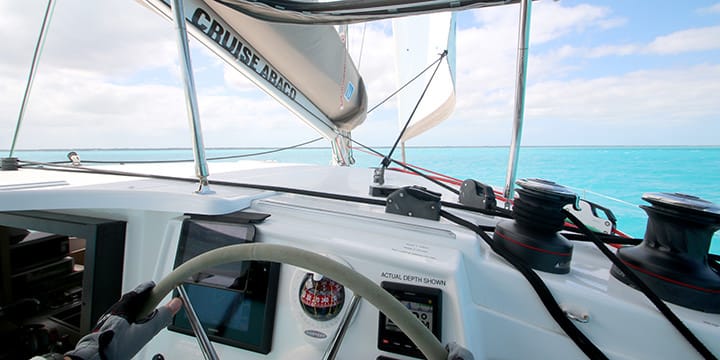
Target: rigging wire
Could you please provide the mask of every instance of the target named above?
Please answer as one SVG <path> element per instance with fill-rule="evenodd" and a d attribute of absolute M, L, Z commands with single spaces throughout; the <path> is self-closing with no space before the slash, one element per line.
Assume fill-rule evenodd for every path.
<path fill-rule="evenodd" d="M 322 119 L 311 111 L 304 105 L 298 102 L 295 103 L 329 129 L 335 132 L 337 136 L 342 137 L 366 150 L 371 152 L 385 159 L 389 162 L 392 162 L 404 167 L 409 170 L 440 186 L 445 188 L 455 193 L 459 193 L 460 192 L 456 189 L 451 188 L 444 184 L 429 177 L 424 174 L 401 163 L 391 158 L 392 150 L 387 156 L 377 151 L 371 147 L 363 144 L 347 135 L 347 134 L 328 124 Z M 447 50 L 445 50 L 434 62 L 429 65 L 418 74 L 407 82 L 397 90 L 383 100 L 372 108 L 367 111 L 368 114 L 383 104 L 425 73 L 427 71 L 434 65 L 436 65 L 435 72 L 433 72 L 433 77 L 438 68 L 442 59 L 447 56 Z M 420 99 L 421 101 L 424 94 L 427 89 L 427 85 L 425 89 Z M 396 140 L 395 147 L 397 144 Z"/>
<path fill-rule="evenodd" d="M 361 39 L 360 51 L 359 52 L 357 68 L 358 72 L 360 71 L 361 64 L 364 47 L 366 32 L 367 26 L 367 22 L 363 23 L 363 31 Z"/>
<path fill-rule="evenodd" d="M 515 266 L 526 276 L 553 317 L 558 323 L 588 356 L 594 359 L 606 359 L 605 355 L 573 325 L 554 299 L 550 291 L 537 274 L 526 266 L 516 261 Z M 346 195 L 335 194 L 276 186 L 249 184 L 214 180 L 213 184 L 223 186 L 233 186 L 289 193 L 340 200 L 350 201 L 382 206 L 386 206 L 386 200 Z M 47 165 L 57 167 L 56 169 L 39 167 L 43 170 L 77 172 L 84 172 L 98 174 L 138 177 L 166 180 L 171 180 L 195 183 L 197 179 L 191 178 L 185 178 L 162 175 L 150 175 L 111 170 L 87 168 L 88 167 L 62 165 L 32 162 L 25 162 L 31 165 Z M 484 233 L 484 229 L 480 227 L 443 210 L 441 214 L 447 219 L 461 225 L 465 226 L 479 234 L 492 247 L 492 239 Z M 512 254 L 506 255 L 511 258 Z M 537 279 L 531 281 L 533 277 Z"/>
<path fill-rule="evenodd" d="M 416 104 L 395 141 L 395 142 L 388 154 L 384 158 L 382 161 L 382 165 L 385 167 L 389 166 L 390 159 L 393 153 L 406 131 L 416 111 L 423 99 L 439 68 L 441 64 L 441 60 L 447 56 L 448 52 L 449 51 L 445 50 L 440 54 L 440 57 L 432 64 L 436 64 L 436 66 Z"/>
<path fill-rule="evenodd" d="M 448 183 L 457 186 L 461 186 L 463 182 L 462 180 L 431 170 L 412 164 L 391 159 L 392 162 L 404 167 L 403 169 L 395 168 L 387 168 L 390 170 L 414 174 L 422 177 L 434 183 L 439 186 L 443 187 L 456 194 L 459 194 L 459 190 L 445 186 L 444 183 Z M 494 194 L 497 199 L 504 202 L 508 200 L 503 197 L 501 192 L 494 190 Z M 363 149 L 357 149 L 363 152 L 383 158 L 383 155 L 378 152 L 373 153 Z M 428 173 L 432 175 L 424 174 Z"/>
<path fill-rule="evenodd" d="M 379 107 L 429 70 L 433 65 L 437 65 L 427 85 L 407 123 L 401 132 L 399 137 L 389 154 L 386 156 L 340 132 L 335 128 L 324 121 L 317 115 L 307 109 L 303 104 L 296 103 L 330 129 L 334 131 L 339 135 L 367 150 L 370 151 L 383 158 L 385 162 L 392 162 L 411 172 L 423 177 L 428 180 L 457 194 L 459 191 L 428 176 L 408 165 L 390 158 L 400 138 L 409 124 L 409 122 L 423 97 L 439 66 L 441 60 L 448 54 L 446 49 L 436 60 L 394 92 L 379 103 L 366 112 L 369 113 Z M 20 126 L 25 105 L 29 91 L 32 85 L 33 76 L 36 69 L 36 60 L 42 49 L 44 42 L 44 38 L 45 30 L 48 25 L 54 6 L 53 0 L 49 0 L 45 16 L 35 52 L 28 81 L 28 85 L 13 139 L 12 146 L 10 150 L 10 156 L 12 156 Z M 321 140 L 322 137 L 299 144 L 283 148 L 249 154 L 226 156 L 209 158 L 206 160 L 220 160 L 256 156 L 273 153 L 298 147 Z M 177 159 L 179 160 L 172 160 L 136 161 L 131 160 L 127 161 L 115 161 L 83 160 L 84 163 L 95 164 L 118 164 L 172 163 L 189 162 L 194 160 Z M 360 54 L 360 59 L 362 58 L 366 29 L 366 23 L 363 30 Z M 44 163 L 47 164 L 66 164 L 70 161 Z M 26 164 L 33 164 L 33 162 L 26 162 Z"/>
<path fill-rule="evenodd" d="M 592 359 L 603 359 L 607 358 L 567 317 L 540 276 L 533 270 L 512 254 L 496 246 L 491 237 L 484 232 L 493 230 L 489 228 L 480 226 L 441 209 L 441 216 L 450 221 L 471 230 L 480 236 L 495 252 L 506 260 L 518 270 L 524 276 L 535 290 L 539 298 L 555 321 L 586 355 Z M 246 184 L 228 181 L 214 181 L 216 185 L 252 188 L 261 190 L 281 192 L 362 203 L 373 205 L 387 205 L 385 200 L 347 195 L 336 194 L 307 190 L 266 185 Z M 38 162 L 24 161 L 27 165 L 40 166 L 39 170 L 74 172 L 79 172 L 169 180 L 195 183 L 197 179 L 158 175 L 143 174 L 118 171 Z M 692 333 L 652 291 L 649 287 L 646 294 L 650 299 L 671 322 L 706 359 L 717 359 Z M 613 255 L 590 230 L 578 219 L 572 213 L 565 211 L 566 215 L 582 230 L 584 234 L 594 242 L 607 257 L 609 252 L 611 261 L 625 265 L 618 259 L 613 260 Z M 471 211 L 478 210 L 455 204 L 455 208 Z M 626 274 L 634 274 L 626 267 L 620 269 Z M 719 257 L 712 255 L 711 260 L 717 262 Z M 663 307 L 668 311 L 669 316 L 662 309 Z M 673 318 L 677 320 L 679 326 L 674 323 Z M 658 304 L 653 300 L 653 296 L 657 299 Z"/>
<path fill-rule="evenodd" d="M 370 113 L 377 108 L 382 105 L 412 83 L 426 72 L 433 66 L 439 63 L 447 54 L 447 49 L 445 52 L 439 56 L 439 58 L 429 65 L 414 77 L 408 81 L 403 85 L 384 99 L 367 111 L 367 113 Z"/>
<path fill-rule="evenodd" d="M 48 4 L 46 9 L 41 28 L 34 52 L 26 87 L 16 125 L 9 153 L 9 157 L 12 158 L 16 144 L 16 143 L 27 105 L 37 69 L 37 65 L 44 46 L 46 35 L 46 31 L 49 26 L 54 10 L 54 0 L 48 0 Z"/>
<path fill-rule="evenodd" d="M 215 160 L 223 160 L 239 158 L 243 158 L 264 155 L 293 149 L 319 141 L 323 139 L 322 136 L 314 139 L 297 144 L 285 147 L 263 151 L 253 153 L 233 155 L 221 156 L 206 158 L 210 161 Z M 92 160 L 82 160 L 82 163 L 95 164 L 139 164 L 172 163 L 192 162 L 194 159 L 176 159 L 174 160 L 131 160 L 127 161 L 117 160 L 112 161 Z M 68 161 L 64 161 L 60 162 L 51 162 L 47 164 L 65 164 L 70 162 Z"/>
<path fill-rule="evenodd" d="M 440 180 L 432 177 L 416 169 L 414 165 L 407 164 L 389 157 L 389 161 L 397 165 L 402 167 L 408 171 L 425 179 L 452 192 L 459 195 L 459 190 L 451 187 L 444 183 Z M 358 145 L 367 152 L 375 155 L 381 158 L 385 158 L 385 155 L 376 150 L 361 143 L 352 139 L 348 138 L 349 140 Z"/>
<path fill-rule="evenodd" d="M 438 181 L 416 169 L 412 166 L 390 158 L 392 151 L 387 156 L 339 131 L 323 121 L 319 116 L 310 111 L 304 105 L 297 103 L 310 114 L 330 129 L 336 131 L 337 135 L 384 159 L 386 158 L 391 162 L 436 184 L 456 194 L 460 194 L 458 190 Z M 445 50 L 434 62 L 429 65 L 418 74 L 394 92 L 372 108 L 366 112 L 369 113 L 383 104 L 425 73 L 434 65 L 437 65 L 430 79 L 431 82 L 440 64 L 440 61 L 448 54 Z M 295 148 L 319 141 L 324 137 L 320 137 L 302 143 L 282 148 L 266 151 L 248 154 L 225 156 L 208 158 L 207 160 L 222 160 L 263 155 L 278 152 Z M 164 163 L 174 163 L 189 162 L 194 160 L 188 159 L 177 159 L 179 160 L 130 161 L 114 161 L 84 160 L 81 162 L 91 164 L 141 164 Z M 23 162 L 28 165 L 56 165 L 69 163 L 69 161 L 49 162 L 44 163 L 28 161 Z M 425 94 L 425 90 L 418 103 L 422 100 L 422 96 Z M 397 145 L 397 140 L 393 148 Z M 75 169 L 80 168 L 76 166 Z"/>

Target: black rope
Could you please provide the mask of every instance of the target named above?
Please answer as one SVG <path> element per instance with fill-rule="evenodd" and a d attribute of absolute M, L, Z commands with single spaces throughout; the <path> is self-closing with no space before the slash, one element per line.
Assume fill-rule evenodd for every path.
<path fill-rule="evenodd" d="M 717 359 L 705 346 L 685 325 L 660 298 L 653 290 L 649 287 L 624 263 L 599 240 L 594 233 L 585 226 L 577 217 L 567 210 L 562 210 L 567 216 L 598 248 L 615 266 L 619 268 L 628 279 L 641 291 L 696 350 L 706 359 Z"/>
<path fill-rule="evenodd" d="M 391 158 L 392 153 L 402 135 L 407 127 L 412 116 L 411 114 L 410 118 L 403 129 L 393 147 L 393 148 L 387 156 L 369 146 L 365 145 L 345 134 L 341 132 L 336 132 L 337 135 L 342 137 L 366 150 L 371 152 L 383 158 L 383 163 L 387 162 L 388 164 L 391 162 L 403 167 L 419 175 L 432 182 L 459 195 L 459 191 L 429 177 L 415 169 L 412 168 Z M 436 61 L 427 66 L 425 69 L 384 100 L 366 112 L 369 113 L 381 105 L 392 97 L 419 77 L 434 65 L 437 65 L 418 103 L 422 99 L 439 66 L 442 59 L 447 56 L 447 50 L 445 50 Z M 305 110 L 330 130 L 336 131 L 337 130 L 328 124 L 302 104 L 298 102 L 296 104 Z M 414 115 L 415 110 L 413 110 Z"/>
<path fill-rule="evenodd" d="M 388 159 L 393 163 L 402 167 L 407 170 L 412 172 L 421 177 L 436 184 L 437 185 L 442 187 L 456 194 L 460 194 L 460 191 L 442 182 L 432 178 L 419 170 L 414 168 L 411 166 L 393 159 Z"/>
<path fill-rule="evenodd" d="M 415 113 L 426 93 L 429 87 L 433 80 L 435 75 L 441 64 L 441 60 L 447 56 L 448 52 L 449 51 L 445 50 L 440 55 L 439 59 L 435 61 L 436 66 L 422 93 L 419 98 L 412 111 L 399 134 L 394 143 L 391 149 L 387 155 L 383 158 L 382 163 L 383 167 L 387 167 L 389 164 L 393 153 L 406 131 Z"/>
<path fill-rule="evenodd" d="M 406 87 L 410 85 L 414 81 L 424 74 L 426 72 L 434 65 L 440 61 L 441 61 L 443 57 L 447 54 L 447 51 L 439 57 L 439 58 L 429 65 L 419 73 L 391 94 L 367 111 L 368 114 L 389 100 Z"/>
<path fill-rule="evenodd" d="M 190 178 L 127 172 L 114 170 L 101 169 L 79 166 L 73 166 L 61 164 L 53 162 L 39 162 L 20 160 L 20 167 L 30 167 L 41 170 L 65 172 L 76 172 L 146 178 L 164 180 L 170 180 L 194 183 L 198 181 L 197 178 Z M 283 192 L 332 199 L 350 201 L 373 205 L 386 205 L 385 200 L 381 199 L 349 196 L 343 195 L 290 188 L 265 185 L 212 180 L 209 182 L 213 185 L 244 187 L 263 190 Z M 502 209 L 486 210 L 450 202 L 442 201 L 442 206 L 489 215 L 509 218 L 510 214 L 506 210 Z M 489 226 L 483 226 L 483 230 L 493 231 L 495 227 Z M 425 174 L 420 174 L 420 176 L 425 176 Z"/>
<path fill-rule="evenodd" d="M 295 194 L 338 200 L 385 206 L 386 204 L 385 199 L 378 199 L 347 195 L 336 194 L 317 191 L 300 189 L 277 186 L 217 180 L 211 180 L 211 185 L 239 187 Z M 86 167 L 27 161 L 22 162 L 32 166 L 40 166 L 33 168 L 43 170 L 65 172 L 74 172 L 120 176 L 176 181 L 191 183 L 197 183 L 198 178 L 188 178 L 162 175 L 135 173 L 122 171 L 103 169 L 90 168 Z"/>
<path fill-rule="evenodd" d="M 302 143 L 286 147 L 264 151 L 248 154 L 235 155 L 221 156 L 216 157 L 208 158 L 208 160 L 223 160 L 228 159 L 249 157 L 269 154 L 297 148 L 306 145 L 322 140 L 324 138 L 320 137 Z"/>
<path fill-rule="evenodd" d="M 409 165 L 390 158 L 389 161 L 402 167 L 409 171 L 410 171 L 437 185 L 446 189 L 456 194 L 459 194 L 459 190 L 451 187 L 437 180 L 430 177 L 419 170 L 414 168 Z M 343 134 L 339 135 L 344 137 L 353 143 L 368 151 L 369 151 L 380 157 L 385 158 L 385 155 L 376 150 L 357 141 Z"/>
<path fill-rule="evenodd" d="M 591 359 L 607 359 L 604 353 L 585 336 L 568 318 L 555 299 L 547 286 L 537 273 L 520 259 L 506 250 L 495 245 L 493 239 L 475 224 L 470 222 L 444 210 L 441 210 L 441 216 L 457 224 L 465 227 L 477 233 L 492 249 L 496 253 L 506 260 L 520 272 L 524 276 L 535 291 L 548 312 L 573 342 Z"/>
<path fill-rule="evenodd" d="M 484 232 L 490 227 L 481 227 L 444 210 L 440 214 L 448 220 L 472 230 L 482 238 L 495 252 L 506 260 L 517 269 L 525 277 L 536 292 L 541 301 L 555 321 L 590 359 L 603 359 L 607 358 L 567 317 L 539 275 L 514 255 L 496 246 L 491 237 Z M 228 186 L 236 186 L 262 190 L 273 191 L 355 202 L 383 206 L 387 205 L 385 200 L 346 195 L 335 194 L 276 186 L 249 184 L 215 180 L 213 184 Z M 41 167 L 37 169 L 53 171 L 80 172 L 180 181 L 194 183 L 198 181 L 194 178 L 185 178 L 169 176 L 144 174 L 88 168 L 79 166 L 70 166 L 47 163 L 24 161 L 22 163 Z M 674 323 L 673 318 L 679 322 L 679 330 L 683 335 L 688 334 L 690 342 L 707 359 L 716 359 L 714 355 L 699 341 L 650 289 L 648 297 L 652 301 L 654 296 L 660 305 L 656 304 L 663 314 L 663 306 L 670 314 L 669 320 Z M 568 217 L 595 243 L 606 256 L 610 254 L 609 258 L 629 277 L 634 277 L 633 273 L 599 241 L 596 236 L 573 215 L 567 211 Z M 717 262 L 720 258 L 712 254 L 711 259 Z M 638 285 L 645 286 L 638 278 Z M 471 207 L 465 210 L 476 210 Z M 41 166 L 51 166 L 47 168 Z"/>
<path fill-rule="evenodd" d="M 491 216 L 495 216 L 510 219 L 512 218 L 512 211 L 501 208 L 496 207 L 492 209 L 483 209 L 458 203 L 449 202 L 441 201 L 442 206 L 446 207 L 451 208 L 473 212 Z M 490 231 L 494 231 L 495 227 L 493 226 L 481 226 L 482 230 Z"/>

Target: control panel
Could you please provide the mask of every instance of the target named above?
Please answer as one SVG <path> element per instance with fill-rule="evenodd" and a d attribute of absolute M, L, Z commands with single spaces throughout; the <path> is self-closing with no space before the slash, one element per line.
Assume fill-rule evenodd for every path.
<path fill-rule="evenodd" d="M 186 279 L 183 285 L 194 308 L 210 340 L 265 354 L 269 353 L 271 349 L 279 273 L 279 264 L 275 263 L 252 261 L 242 261 L 209 268 Z M 190 218 L 183 222 L 175 265 L 176 267 L 202 253 L 224 246 L 254 241 L 255 227 L 251 224 L 238 224 L 229 222 L 194 219 Z M 191 328 L 187 315 L 183 308 L 175 317 L 169 329 L 180 333 L 192 334 Z"/>

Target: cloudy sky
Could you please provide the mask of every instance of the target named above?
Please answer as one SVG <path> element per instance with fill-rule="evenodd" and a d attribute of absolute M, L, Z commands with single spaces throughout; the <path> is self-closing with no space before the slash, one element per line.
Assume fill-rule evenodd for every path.
<path fill-rule="evenodd" d="M 524 145 L 720 145 L 720 1 L 551 1 L 541 0 L 533 5 Z M 58 0 L 17 147 L 21 149 L 50 148 L 191 147 L 177 62 L 173 25 L 132 0 Z M 457 53 L 457 106 L 453 115 L 438 127 L 412 140 L 408 145 L 451 145 L 504 146 L 510 143 L 519 6 L 515 5 L 464 12 L 458 16 Z M 192 59 L 194 64 L 206 147 L 284 146 L 315 138 L 316 134 L 268 96 L 260 92 L 193 40 Z M 0 0 L 0 148 L 9 149 L 46 1 L 39 0 L 22 1 Z M 351 28 L 350 43 L 357 59 L 362 30 L 366 35 L 360 68 L 366 82 L 370 105 L 374 105 L 396 88 L 394 61 L 386 55 L 392 52 L 393 42 L 389 22 L 376 22 Z M 398 131 L 393 102 L 371 114 L 353 136 L 368 145 L 391 145 Z"/>

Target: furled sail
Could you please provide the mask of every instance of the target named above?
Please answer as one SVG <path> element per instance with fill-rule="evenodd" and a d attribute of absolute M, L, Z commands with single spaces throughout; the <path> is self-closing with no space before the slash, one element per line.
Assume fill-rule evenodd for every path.
<path fill-rule="evenodd" d="M 258 86 L 299 116 L 304 121 L 328 139 L 335 140 L 338 131 L 348 132 L 363 122 L 366 116 L 367 98 L 364 84 L 336 30 L 331 25 L 309 26 L 265 22 L 237 12 L 219 2 L 211 0 L 186 0 L 184 6 L 189 33 Z M 171 12 L 169 0 L 141 0 L 151 8 L 170 18 Z"/>
<path fill-rule="evenodd" d="M 403 142 L 420 134 L 435 126 L 450 116 L 455 107 L 455 14 L 448 12 L 393 19 L 393 31 L 396 47 L 396 61 L 399 86 L 408 85 L 398 93 L 398 120 L 401 130 L 412 114 L 409 125 L 401 138 Z M 436 65 L 428 66 L 439 61 L 440 63 L 433 77 Z M 440 60 L 441 56 L 447 49 L 447 56 Z M 410 82 L 421 73 L 420 77 Z M 427 91 L 422 95 L 427 86 Z M 422 73 L 425 68 L 429 69 Z"/>

